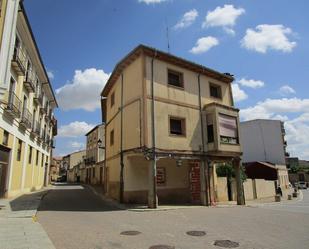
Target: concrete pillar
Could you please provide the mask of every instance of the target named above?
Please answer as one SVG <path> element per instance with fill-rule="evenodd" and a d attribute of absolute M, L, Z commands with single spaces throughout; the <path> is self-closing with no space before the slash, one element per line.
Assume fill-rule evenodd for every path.
<path fill-rule="evenodd" d="M 234 159 L 233 161 L 233 165 L 235 172 L 236 183 L 237 195 L 237 205 L 245 205 L 245 201 L 243 189 L 243 183 L 241 177 L 241 173 L 240 166 L 241 168 L 241 163 L 240 159 Z"/>
<path fill-rule="evenodd" d="M 215 200 L 214 178 L 214 163 L 210 161 L 209 164 L 209 185 L 210 205 L 215 205 L 216 199 Z"/>
<path fill-rule="evenodd" d="M 148 196 L 148 207 L 151 208 L 157 208 L 158 204 L 157 191 L 156 170 L 156 159 L 150 161 L 148 169 L 149 174 L 148 183 L 149 181 Z"/>

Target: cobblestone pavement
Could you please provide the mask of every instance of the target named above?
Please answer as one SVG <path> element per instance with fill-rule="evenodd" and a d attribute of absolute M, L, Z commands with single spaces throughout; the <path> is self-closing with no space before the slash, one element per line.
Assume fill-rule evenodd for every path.
<path fill-rule="evenodd" d="M 308 249 L 309 241 L 309 215 L 305 213 L 268 209 L 261 207 L 234 207 L 214 208 L 198 207 L 190 209 L 181 209 L 162 211 L 136 212 L 118 209 L 111 207 L 89 189 L 81 186 L 69 187 L 62 186 L 61 188 L 50 191 L 43 200 L 38 213 L 38 219 L 47 232 L 57 249 L 123 249 L 147 249 L 154 245 L 168 245 L 177 249 L 190 249 L 221 248 L 213 244 L 217 240 L 229 240 L 240 243 L 238 248 L 262 249 L 266 248 L 273 249 L 295 248 L 300 249 Z M 207 232 L 205 236 L 190 236 L 185 233 L 192 230 Z M 120 235 L 125 231 L 140 231 L 135 235 Z"/>
<path fill-rule="evenodd" d="M 48 236 L 40 224 L 36 220 L 36 212 L 39 205 L 41 199 L 46 193 L 46 191 L 41 191 L 41 192 L 23 195 L 15 199 L 0 199 L 0 249 L 53 249 L 55 248 L 50 240 Z"/>

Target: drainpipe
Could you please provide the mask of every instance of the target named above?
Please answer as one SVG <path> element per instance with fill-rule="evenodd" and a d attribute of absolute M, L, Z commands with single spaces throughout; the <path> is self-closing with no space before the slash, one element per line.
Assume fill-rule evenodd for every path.
<path fill-rule="evenodd" d="M 152 200 L 149 201 L 149 206 L 152 208 L 157 208 L 157 195 L 156 176 L 156 167 L 157 169 L 156 162 L 157 160 L 155 148 L 156 148 L 156 144 L 155 135 L 156 135 L 155 130 L 155 113 L 154 86 L 154 60 L 157 55 L 157 51 L 155 51 L 155 53 L 151 61 L 151 97 L 152 103 L 151 108 L 151 112 L 152 132 L 152 166 L 151 170 L 152 180 L 152 191 L 153 193 Z"/>
<path fill-rule="evenodd" d="M 209 205 L 208 190 L 209 185 L 208 182 L 209 182 L 205 174 L 205 168 L 206 170 L 205 164 L 208 167 L 205 156 L 205 149 L 204 130 L 204 126 L 202 109 L 201 96 L 200 76 L 200 74 L 198 74 L 198 84 L 199 104 L 200 121 L 201 129 L 201 133 L 202 149 L 203 157 L 201 161 L 201 168 L 200 172 L 201 172 L 200 176 L 201 180 L 201 191 L 202 189 L 201 198 L 202 196 L 201 200 L 203 205 Z M 208 169 L 207 167 L 207 176 L 208 174 Z"/>
<path fill-rule="evenodd" d="M 120 129 L 120 168 L 121 166 L 120 173 L 120 202 L 123 203 L 124 199 L 124 185 L 123 172 L 124 168 L 123 155 L 123 72 L 121 75 L 121 98 L 120 115 L 121 126 Z"/>

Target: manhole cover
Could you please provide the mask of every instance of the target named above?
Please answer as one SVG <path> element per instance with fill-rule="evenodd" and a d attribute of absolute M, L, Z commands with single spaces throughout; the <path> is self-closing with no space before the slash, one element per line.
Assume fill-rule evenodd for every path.
<path fill-rule="evenodd" d="M 194 236 L 205 236 L 206 234 L 206 232 L 204 231 L 190 231 L 186 232 L 187 235 Z"/>
<path fill-rule="evenodd" d="M 162 245 L 155 245 L 148 248 L 151 249 L 175 249 L 175 247 L 174 246 Z"/>
<path fill-rule="evenodd" d="M 215 246 L 227 248 L 235 248 L 239 247 L 239 243 L 237 242 L 232 241 L 228 240 L 216 240 L 214 244 Z"/>
<path fill-rule="evenodd" d="M 119 234 L 124 235 L 132 236 L 141 234 L 141 232 L 137 231 L 124 231 Z"/>

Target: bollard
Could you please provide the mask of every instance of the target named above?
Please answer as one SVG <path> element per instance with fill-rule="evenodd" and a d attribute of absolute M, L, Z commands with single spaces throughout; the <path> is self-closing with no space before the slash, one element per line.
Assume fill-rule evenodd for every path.
<path fill-rule="evenodd" d="M 298 193 L 296 192 L 295 193 L 294 191 L 293 196 L 295 199 L 298 195 Z"/>
<path fill-rule="evenodd" d="M 292 200 L 292 195 L 290 193 L 288 196 L 288 200 Z"/>
<path fill-rule="evenodd" d="M 281 196 L 279 195 L 275 195 L 275 202 L 280 202 L 281 200 Z"/>

